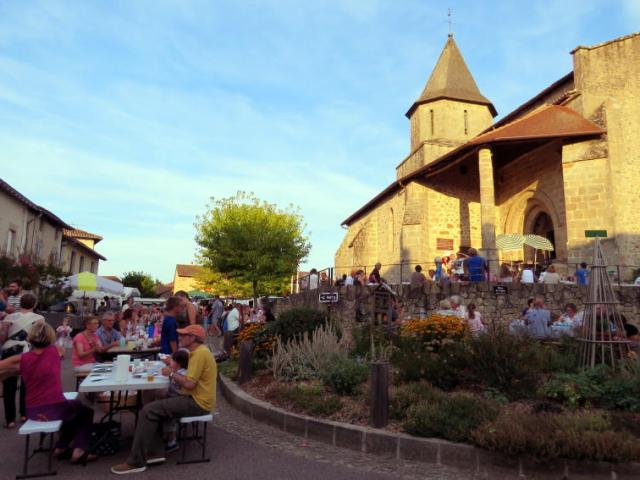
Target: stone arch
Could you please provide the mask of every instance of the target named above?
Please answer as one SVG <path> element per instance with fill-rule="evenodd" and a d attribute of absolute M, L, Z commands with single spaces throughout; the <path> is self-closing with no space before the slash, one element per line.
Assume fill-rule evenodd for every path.
<path fill-rule="evenodd" d="M 550 218 L 553 225 L 555 236 L 556 258 L 566 258 L 566 234 L 565 223 L 556 208 L 555 204 L 547 193 L 542 190 L 527 189 L 514 197 L 511 201 L 511 205 L 508 210 L 502 225 L 503 229 L 502 233 L 530 233 L 533 223 L 540 213 L 546 213 Z"/>

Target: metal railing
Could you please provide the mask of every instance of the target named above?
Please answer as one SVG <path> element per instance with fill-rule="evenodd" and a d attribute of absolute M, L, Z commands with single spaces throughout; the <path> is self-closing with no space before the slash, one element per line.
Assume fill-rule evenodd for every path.
<path fill-rule="evenodd" d="M 565 262 L 552 260 L 544 264 L 539 263 L 535 265 L 526 263 L 494 260 L 488 262 L 488 274 L 485 280 L 491 283 L 517 282 L 523 265 L 532 265 L 537 282 L 542 272 L 550 265 L 554 266 L 563 283 L 576 283 L 575 272 L 579 269 L 582 262 Z M 366 281 L 376 264 L 362 264 L 360 265 L 351 265 L 328 267 L 318 271 L 318 282 L 310 281 L 310 274 L 299 277 L 296 292 L 323 286 L 333 286 L 337 280 L 341 279 L 343 274 L 349 275 L 358 270 L 363 270 Z M 417 265 L 422 266 L 422 272 L 429 280 L 436 269 L 436 264 L 433 260 L 425 261 L 410 260 L 398 263 L 382 264 L 381 275 L 388 284 L 400 284 L 409 283 Z M 613 284 L 622 285 L 633 285 L 635 280 L 640 274 L 640 265 L 607 265 L 607 271 Z M 443 269 L 447 274 L 442 281 L 449 282 L 465 282 L 470 280 L 463 266 L 450 263 L 443 264 Z M 509 280 L 500 277 L 502 265 L 507 265 L 512 273 Z M 589 262 L 585 262 L 589 271 L 591 267 Z M 323 272 L 327 277 L 323 279 Z"/>

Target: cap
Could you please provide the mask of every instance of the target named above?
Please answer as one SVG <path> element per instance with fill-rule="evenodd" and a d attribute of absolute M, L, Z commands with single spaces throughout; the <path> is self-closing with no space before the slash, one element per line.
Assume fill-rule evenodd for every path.
<path fill-rule="evenodd" d="M 187 334 L 192 335 L 203 340 L 207 337 L 204 329 L 201 325 L 189 325 L 184 328 L 180 329 L 176 329 L 179 334 Z"/>

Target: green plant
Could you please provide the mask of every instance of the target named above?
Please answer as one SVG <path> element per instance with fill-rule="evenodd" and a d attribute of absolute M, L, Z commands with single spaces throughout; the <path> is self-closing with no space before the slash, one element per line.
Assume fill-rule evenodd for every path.
<path fill-rule="evenodd" d="M 360 385 L 367 379 L 368 371 L 367 365 L 362 363 L 355 359 L 341 355 L 337 355 L 324 364 L 319 374 L 325 385 L 329 387 L 339 395 L 347 395 L 352 396 L 358 394 Z"/>
<path fill-rule="evenodd" d="M 232 379 L 236 379 L 238 364 L 237 360 L 229 359 L 228 361 L 220 363 L 218 366 L 218 371 L 220 374 Z"/>
<path fill-rule="evenodd" d="M 327 323 L 327 319 L 325 314 L 317 309 L 307 308 L 292 308 L 281 313 L 276 320 L 268 325 L 268 332 L 273 335 L 279 337 L 284 343 L 295 338 L 301 338 L 304 333 L 310 333 Z"/>
<path fill-rule="evenodd" d="M 314 330 L 312 334 L 304 332 L 300 338 L 295 338 L 285 343 L 277 336 L 269 363 L 275 378 L 281 380 L 307 380 L 319 377 L 327 364 L 340 357 L 347 357 L 350 345 L 344 337 L 340 338 L 333 328 L 325 325 Z"/>
<path fill-rule="evenodd" d="M 592 369 L 587 369 L 575 374 L 555 374 L 540 388 L 539 395 L 560 402 L 572 408 L 587 405 L 594 405 L 609 409 L 619 409 L 640 412 L 640 372 L 634 364 L 629 363 L 623 368 L 617 371 L 605 365 L 600 365 Z"/>
<path fill-rule="evenodd" d="M 339 398 L 324 391 L 320 385 L 313 383 L 301 383 L 287 389 L 282 392 L 282 398 L 292 403 L 295 410 L 313 415 L 324 416 L 328 416 L 340 410 L 342 404 Z"/>
<path fill-rule="evenodd" d="M 500 331 L 494 333 L 475 336 L 469 339 L 468 343 L 466 381 L 476 385 L 482 385 L 496 389 L 503 393 L 511 399 L 524 398 L 534 395 L 543 369 L 544 348 L 536 341 L 526 336 L 510 335 Z"/>
<path fill-rule="evenodd" d="M 534 414 L 517 411 L 506 411 L 493 421 L 478 428 L 471 436 L 474 443 L 480 447 L 514 456 L 526 454 L 544 463 L 557 457 L 612 462 L 637 461 L 640 457 L 640 442 L 629 433 L 613 430 L 609 417 L 601 412 L 585 412 L 570 414 Z"/>
<path fill-rule="evenodd" d="M 427 380 L 435 386 L 447 390 L 451 390 L 457 387 L 463 380 L 465 376 L 465 372 L 469 367 L 469 360 L 466 343 L 460 342 L 448 343 L 440 346 L 437 352 L 424 344 L 420 339 L 408 337 L 397 337 L 391 358 L 391 362 L 397 369 L 398 378 L 403 381 L 412 382 L 423 380 Z"/>
<path fill-rule="evenodd" d="M 446 394 L 425 381 L 417 382 L 407 383 L 391 387 L 389 392 L 390 400 L 390 408 L 389 412 L 392 419 L 399 420 L 404 420 L 406 419 L 409 408 L 419 403 L 424 403 L 439 402 Z"/>
<path fill-rule="evenodd" d="M 452 393 L 435 402 L 421 402 L 409 408 L 406 421 L 402 427 L 410 434 L 427 437 L 435 436 L 454 441 L 466 441 L 470 439 L 473 431 L 483 424 L 496 418 L 499 411 L 498 406 L 495 402 L 465 393 Z"/>

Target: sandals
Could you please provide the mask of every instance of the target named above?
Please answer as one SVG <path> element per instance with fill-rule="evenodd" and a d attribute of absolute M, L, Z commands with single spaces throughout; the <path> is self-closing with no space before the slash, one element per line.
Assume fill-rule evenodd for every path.
<path fill-rule="evenodd" d="M 15 420 L 14 422 L 10 422 L 5 424 L 4 428 L 7 429 L 13 429 L 17 427 Z"/>
<path fill-rule="evenodd" d="M 87 463 L 90 462 L 97 460 L 98 456 L 94 454 L 90 454 L 88 453 L 90 452 L 86 451 L 79 457 L 71 457 L 71 464 L 77 465 L 81 465 L 86 466 Z"/>

